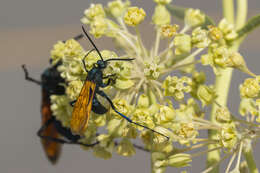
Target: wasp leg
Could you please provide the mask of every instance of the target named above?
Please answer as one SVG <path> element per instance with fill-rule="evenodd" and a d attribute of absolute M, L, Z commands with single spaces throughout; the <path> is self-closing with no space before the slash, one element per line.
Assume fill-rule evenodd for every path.
<path fill-rule="evenodd" d="M 104 88 L 110 85 L 111 82 L 113 82 L 113 79 L 109 78 L 107 82 L 108 83 L 103 83 L 99 86 L 102 88 Z"/>
<path fill-rule="evenodd" d="M 22 68 L 25 74 L 25 80 L 27 80 L 31 82 L 35 83 L 39 85 L 42 85 L 41 81 L 39 81 L 30 77 L 27 69 L 24 63 L 22 66 Z"/>
<path fill-rule="evenodd" d="M 77 100 L 74 100 L 70 102 L 70 104 L 73 108 L 74 107 L 74 103 L 75 104 Z"/>
<path fill-rule="evenodd" d="M 148 127 L 133 121 L 129 118 L 123 114 L 118 111 L 117 110 L 114 105 L 110 98 L 102 91 L 101 90 L 97 90 L 96 93 L 103 97 L 107 99 L 107 100 L 110 104 L 113 110 L 118 114 L 125 119 L 130 123 L 132 123 L 136 125 L 144 128 L 153 132 L 161 135 L 167 138 L 168 141 L 169 139 L 169 137 L 163 134 L 152 129 Z"/>
<path fill-rule="evenodd" d="M 48 140 L 59 143 L 64 144 L 71 144 L 80 145 L 88 147 L 91 147 L 99 143 L 99 141 L 96 142 L 92 144 L 86 144 L 79 142 L 69 141 L 63 140 L 65 139 L 56 138 L 49 136 L 45 136 L 42 134 L 45 129 L 52 123 L 54 122 L 54 117 L 53 117 L 47 121 L 38 131 L 37 134 L 40 138 Z"/>
<path fill-rule="evenodd" d="M 116 76 L 116 74 L 112 74 L 110 75 L 104 76 L 101 78 L 106 79 L 110 77 Z"/>

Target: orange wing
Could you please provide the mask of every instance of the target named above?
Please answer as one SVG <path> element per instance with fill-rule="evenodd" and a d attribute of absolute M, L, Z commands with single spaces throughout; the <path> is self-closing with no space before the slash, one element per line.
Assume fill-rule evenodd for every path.
<path fill-rule="evenodd" d="M 92 107 L 92 103 L 94 96 L 96 84 L 90 81 L 86 81 L 84 84 L 84 85 L 81 90 L 80 94 L 74 106 L 74 108 L 72 114 L 72 118 L 70 124 L 72 133 L 78 134 L 82 135 L 86 129 L 88 125 L 88 121 L 90 116 L 90 114 Z"/>
<path fill-rule="evenodd" d="M 61 144 L 50 140 L 45 139 L 41 139 L 42 145 L 47 156 L 49 160 L 52 164 L 55 164 L 60 155 L 61 151 Z M 42 125 L 44 125 L 51 117 L 52 119 L 52 113 L 50 107 L 50 102 L 48 94 L 44 91 L 42 93 L 42 105 L 41 109 L 42 117 Z M 55 124 L 50 124 L 47 128 L 43 130 L 42 135 L 47 136 L 49 136 L 54 138 L 58 138 L 59 136 L 59 134 L 54 125 Z"/>

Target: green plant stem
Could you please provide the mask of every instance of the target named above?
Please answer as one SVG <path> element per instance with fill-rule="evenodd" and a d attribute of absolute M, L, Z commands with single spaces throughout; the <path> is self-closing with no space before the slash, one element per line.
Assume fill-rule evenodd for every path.
<path fill-rule="evenodd" d="M 220 75 L 216 76 L 215 85 L 216 92 L 217 96 L 218 96 L 216 100 L 220 105 L 225 106 L 227 102 L 227 100 L 229 89 L 230 83 L 232 76 L 232 69 L 224 69 L 220 71 Z M 227 19 L 229 23 L 234 23 L 234 4 L 233 0 L 222 0 L 223 8 L 223 17 Z M 210 167 L 221 160 L 220 153 L 219 151 L 214 151 L 207 154 L 207 167 Z M 215 103 L 214 105 L 213 103 L 210 117 L 210 121 L 214 123 L 216 122 L 215 115 L 215 113 L 218 107 Z M 213 140 L 217 138 L 217 131 L 213 130 L 208 130 L 209 139 L 213 139 Z M 215 168 L 210 171 L 210 173 L 218 173 L 219 171 L 219 166 L 216 166 Z M 217 147 L 217 146 L 213 144 L 208 146 L 209 150 Z"/>
<path fill-rule="evenodd" d="M 256 164 L 254 158 L 252 149 L 251 144 L 250 145 L 247 149 L 243 151 L 243 154 L 247 163 L 250 173 L 259 173 L 258 168 L 257 170 Z"/>
<path fill-rule="evenodd" d="M 223 13 L 223 17 L 227 19 L 229 23 L 235 24 L 234 23 L 234 3 L 233 1 L 235 0 L 222 0 Z"/>
<path fill-rule="evenodd" d="M 237 0 L 237 13 L 238 11 L 236 18 L 236 28 L 237 30 L 241 29 L 244 25 L 246 20 L 247 14 L 247 0 Z"/>

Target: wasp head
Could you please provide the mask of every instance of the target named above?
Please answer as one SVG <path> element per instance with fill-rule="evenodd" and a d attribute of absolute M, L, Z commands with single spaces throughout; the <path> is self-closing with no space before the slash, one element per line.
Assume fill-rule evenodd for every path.
<path fill-rule="evenodd" d="M 97 63 L 98 68 L 103 69 L 107 67 L 107 62 L 102 60 L 98 60 Z"/>

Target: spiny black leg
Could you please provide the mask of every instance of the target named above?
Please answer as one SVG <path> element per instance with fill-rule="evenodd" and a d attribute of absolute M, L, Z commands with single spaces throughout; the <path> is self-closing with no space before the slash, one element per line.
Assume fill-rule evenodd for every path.
<path fill-rule="evenodd" d="M 107 78 L 116 76 L 116 74 L 111 74 L 109 75 L 101 77 L 104 79 L 108 79 Z"/>
<path fill-rule="evenodd" d="M 88 72 L 87 68 L 86 67 L 85 60 L 88 55 L 93 51 L 96 49 L 91 49 L 84 57 L 82 60 L 84 67 L 85 71 Z"/>
<path fill-rule="evenodd" d="M 41 133 L 53 122 L 54 122 L 54 117 L 53 117 L 47 121 L 38 131 L 37 134 L 40 138 L 48 140 L 59 143 L 64 144 L 73 144 L 80 145 L 88 147 L 91 147 L 99 143 L 99 141 L 96 142 L 92 144 L 86 144 L 79 142 L 69 141 L 63 140 L 65 139 L 56 138 L 49 136 L 45 136 Z"/>
<path fill-rule="evenodd" d="M 35 83 L 39 85 L 43 84 L 39 81 L 30 77 L 27 69 L 24 63 L 22 66 L 22 68 L 25 74 L 25 80 L 27 80 L 31 82 Z"/>
<path fill-rule="evenodd" d="M 146 126 L 145 126 L 133 121 L 129 118 L 123 114 L 118 111 L 117 110 L 114 105 L 110 98 L 102 91 L 101 90 L 97 90 L 96 93 L 103 97 L 107 99 L 107 100 L 110 104 L 113 110 L 122 117 L 126 119 L 129 123 L 132 123 L 136 125 L 144 128 L 153 132 L 161 135 L 167 138 L 168 141 L 169 139 L 169 137 L 165 135 L 150 128 Z"/>
<path fill-rule="evenodd" d="M 70 102 L 70 104 L 73 108 L 74 107 L 74 103 L 75 104 L 77 100 L 74 100 Z"/>
<path fill-rule="evenodd" d="M 99 86 L 103 88 L 104 88 L 110 85 L 110 84 L 113 79 L 109 78 L 107 82 L 108 83 L 103 83 Z"/>

